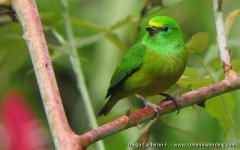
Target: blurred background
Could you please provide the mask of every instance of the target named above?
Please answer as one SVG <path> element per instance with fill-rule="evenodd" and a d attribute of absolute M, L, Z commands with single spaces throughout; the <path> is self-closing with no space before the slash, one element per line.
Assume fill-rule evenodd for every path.
<path fill-rule="evenodd" d="M 223 79 L 224 75 L 216 43 L 215 19 L 211 0 L 152 0 L 150 5 L 148 0 L 68 0 L 69 12 L 77 49 L 93 108 L 96 114 L 106 102 L 104 98 L 112 75 L 115 68 L 126 51 L 139 39 L 145 34 L 145 28 L 150 18 L 157 15 L 167 15 L 177 20 L 181 27 L 186 43 L 195 34 L 199 32 L 207 32 L 210 37 L 206 48 L 189 54 L 188 64 L 183 76 L 167 93 L 177 96 L 200 87 L 211 84 Z M 1 16 L 0 21 L 0 133 L 0 150 L 49 149 L 54 149 L 52 138 L 49 129 L 39 91 L 26 44 L 22 37 L 23 35 L 20 24 L 12 23 L 8 16 Z M 174 112 L 160 118 L 113 135 L 103 140 L 106 149 L 138 149 L 128 147 L 129 143 L 151 142 L 156 143 L 166 143 L 170 145 L 176 143 L 231 143 L 240 144 L 240 94 L 238 90 L 207 100 L 205 108 L 194 106 L 182 109 L 178 115 Z M 62 16 L 63 12 L 58 0 L 37 0 L 36 2 L 39 10 L 60 91 L 67 117 L 72 129 L 79 135 L 91 129 L 89 123 L 80 93 L 77 87 L 76 76 L 73 71 L 69 58 L 68 43 L 65 30 L 65 21 Z M 232 59 L 233 69 L 240 73 L 240 28 L 240 17 L 238 16 L 234 21 L 227 35 L 228 46 Z M 144 108 L 143 104 L 133 97 L 117 103 L 108 116 L 97 118 L 99 126 L 125 114 L 130 106 L 132 111 Z M 234 10 L 240 9 L 240 0 L 228 0 L 223 3 L 224 20 Z M 155 96 L 150 98 L 152 102 L 158 103 L 163 97 Z M 214 150 L 220 148 L 200 148 L 206 150 Z M 169 146 L 161 148 L 167 150 L 174 149 Z M 97 149 L 95 144 L 88 149 Z"/>

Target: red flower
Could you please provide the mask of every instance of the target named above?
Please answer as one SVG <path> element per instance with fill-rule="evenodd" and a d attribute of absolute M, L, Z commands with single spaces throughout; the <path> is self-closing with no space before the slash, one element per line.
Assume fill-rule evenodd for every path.
<path fill-rule="evenodd" d="M 2 126 L 0 122 L 0 134 L 5 136 L 0 136 L 0 149 L 9 150 L 44 150 L 49 149 L 49 144 L 46 132 L 37 119 L 37 118 L 27 105 L 24 100 L 24 99 L 19 92 L 13 91 L 15 92 L 9 92 L 4 99 L 4 104 L 2 110 L 3 124 Z"/>

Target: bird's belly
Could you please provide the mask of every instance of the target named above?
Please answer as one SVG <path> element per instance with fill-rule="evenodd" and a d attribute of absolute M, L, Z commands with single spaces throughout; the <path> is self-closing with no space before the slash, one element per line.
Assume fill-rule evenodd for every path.
<path fill-rule="evenodd" d="M 133 74 L 125 81 L 123 85 L 123 89 L 127 95 L 136 94 L 136 93 L 145 96 L 145 97 L 159 94 L 170 88 L 175 82 L 179 79 L 183 72 L 185 67 L 185 64 L 180 62 L 176 63 L 176 62 L 171 63 L 169 60 L 157 59 L 149 59 L 142 67 L 142 68 L 137 71 Z"/>
<path fill-rule="evenodd" d="M 135 74 L 126 80 L 123 87 L 125 92 L 129 94 L 127 95 L 133 94 L 137 94 L 135 93 L 145 96 L 149 96 L 159 94 L 164 91 L 171 87 L 179 78 L 181 74 L 175 74 L 167 76 L 157 76 L 157 74 L 146 74 L 144 75 L 140 72 Z"/>

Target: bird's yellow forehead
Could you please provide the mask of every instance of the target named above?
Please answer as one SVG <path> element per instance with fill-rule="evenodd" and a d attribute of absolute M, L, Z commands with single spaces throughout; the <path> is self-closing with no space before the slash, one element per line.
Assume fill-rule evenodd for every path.
<path fill-rule="evenodd" d="M 150 20 L 149 22 L 149 26 L 151 26 L 155 27 L 160 28 L 164 27 L 163 23 L 159 22 L 157 22 L 154 20 Z"/>

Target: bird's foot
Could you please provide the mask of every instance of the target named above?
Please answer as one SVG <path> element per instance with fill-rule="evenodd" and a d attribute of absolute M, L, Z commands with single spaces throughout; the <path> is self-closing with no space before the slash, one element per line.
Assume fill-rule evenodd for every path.
<path fill-rule="evenodd" d="M 143 97 L 140 95 L 136 94 L 135 96 L 139 99 L 143 101 L 144 105 L 153 109 L 155 113 L 157 118 L 159 118 L 160 114 L 162 110 L 161 107 L 156 104 L 154 104 L 148 101 Z"/>
<path fill-rule="evenodd" d="M 9 13 L 8 13 L 12 21 L 18 23 L 18 21 L 15 10 L 11 7 L 9 9 Z"/>
<path fill-rule="evenodd" d="M 169 100 L 173 101 L 177 109 L 177 114 L 179 114 L 181 106 L 179 104 L 177 100 L 174 96 L 164 93 L 162 93 L 159 95 L 166 97 L 163 101 L 168 101 Z"/>
<path fill-rule="evenodd" d="M 156 104 L 150 103 L 149 101 L 145 100 L 144 102 L 145 106 L 149 107 L 153 109 L 157 116 L 158 119 L 160 115 L 161 110 L 162 111 L 161 107 Z"/>
<path fill-rule="evenodd" d="M 199 106 L 205 108 L 205 101 L 203 101 L 196 104 Z"/>
<path fill-rule="evenodd" d="M 126 116 L 128 116 L 129 118 L 131 111 L 131 107 L 129 107 L 126 112 L 126 114 L 125 112 Z"/>
<path fill-rule="evenodd" d="M 12 7 L 10 6 L 2 6 L 1 4 L 0 8 L 2 8 L 0 12 L 0 15 L 5 15 L 5 14 L 9 15 L 12 21 L 18 23 L 18 19 L 17 18 L 16 13 Z"/>

